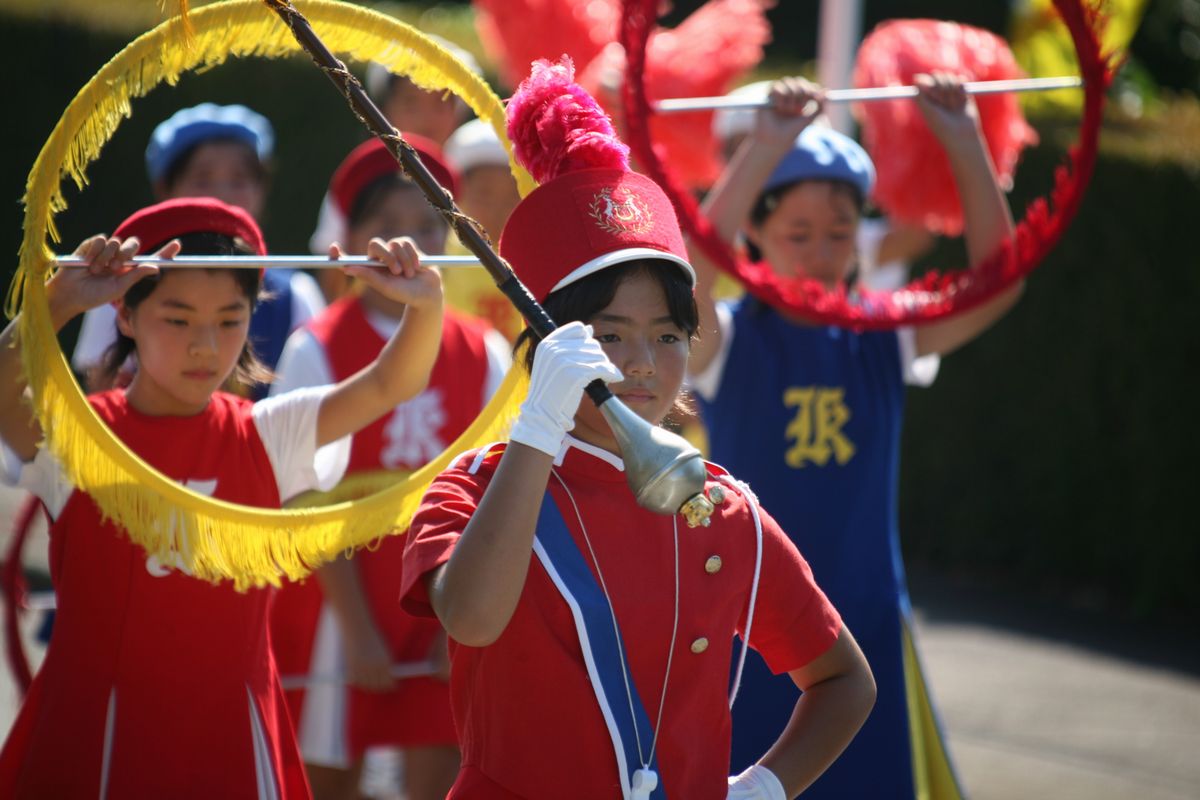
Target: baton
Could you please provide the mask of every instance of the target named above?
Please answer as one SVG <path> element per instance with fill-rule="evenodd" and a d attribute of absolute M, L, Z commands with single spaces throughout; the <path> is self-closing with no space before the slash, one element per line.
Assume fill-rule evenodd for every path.
<path fill-rule="evenodd" d="M 381 262 L 364 257 L 344 257 L 336 260 L 323 256 L 278 255 L 274 256 L 179 256 L 168 258 L 147 255 L 133 257 L 129 262 L 136 266 L 146 265 L 181 268 L 221 268 L 244 269 L 276 268 L 295 269 L 330 269 L 349 266 L 358 267 L 383 267 Z M 465 255 L 423 255 L 420 259 L 421 265 L 443 268 L 480 267 L 481 263 L 476 257 Z M 74 256 L 56 256 L 54 262 L 58 267 L 71 268 L 87 267 L 87 261 Z"/>
<path fill-rule="evenodd" d="M 348 682 L 346 674 L 321 673 L 280 676 L 280 682 L 283 690 L 296 690 L 321 685 L 344 685 Z M 391 666 L 389 674 L 396 679 L 433 676 L 436 671 L 434 664 L 430 661 L 396 663 Z"/>
<path fill-rule="evenodd" d="M 318 37 L 308 20 L 287 0 L 263 0 L 267 7 L 276 12 L 302 47 L 348 102 L 353 112 L 387 147 L 408 176 L 447 221 L 461 243 L 476 256 L 500 289 L 527 321 L 532 332 L 542 339 L 558 327 L 491 245 L 479 224 L 459 210 L 450 194 L 440 186 L 412 148 L 368 96 L 359 82 Z M 668 515 L 683 514 L 690 526 L 707 525 L 715 507 L 704 494 L 707 471 L 700 452 L 681 437 L 644 421 L 618 400 L 599 378 L 586 387 L 586 392 L 608 422 L 621 451 L 627 481 L 639 505 L 649 510 Z"/>
<path fill-rule="evenodd" d="M 962 86 L 968 94 L 979 95 L 1014 92 L 1042 91 L 1083 88 L 1083 79 L 1075 76 L 966 82 Z M 721 96 L 665 99 L 654 104 L 654 109 L 661 113 L 669 113 L 720 110 L 752 110 L 769 106 L 769 97 L 753 98 Z M 913 98 L 919 95 L 918 87 L 912 85 L 888 86 L 890 87 L 826 90 L 824 100 L 831 103 L 860 102 Z"/>

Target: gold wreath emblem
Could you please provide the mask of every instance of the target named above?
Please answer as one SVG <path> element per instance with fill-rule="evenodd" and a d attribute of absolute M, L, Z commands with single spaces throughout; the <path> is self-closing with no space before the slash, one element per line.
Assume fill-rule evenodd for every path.
<path fill-rule="evenodd" d="M 625 189 L 623 199 L 619 200 L 613 197 L 613 189 L 608 186 L 595 195 L 590 206 L 590 214 L 601 229 L 610 234 L 619 234 L 623 233 L 642 234 L 650 230 L 653 224 L 653 214 L 648 204 L 631 191 Z"/>

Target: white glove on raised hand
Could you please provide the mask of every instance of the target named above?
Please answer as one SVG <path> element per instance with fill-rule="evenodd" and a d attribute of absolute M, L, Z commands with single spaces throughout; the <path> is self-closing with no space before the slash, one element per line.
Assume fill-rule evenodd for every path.
<path fill-rule="evenodd" d="M 767 768 L 756 763 L 740 774 L 728 779 L 728 787 L 727 800 L 788 800 L 787 794 L 777 776 Z"/>
<path fill-rule="evenodd" d="M 519 442 L 553 456 L 558 455 L 565 434 L 574 427 L 574 417 L 581 401 L 584 387 L 596 379 L 612 382 L 623 380 L 623 376 L 607 357 L 600 345 L 592 336 L 592 327 L 576 321 L 558 328 L 537 345 L 529 390 L 510 436 L 511 441 Z"/>

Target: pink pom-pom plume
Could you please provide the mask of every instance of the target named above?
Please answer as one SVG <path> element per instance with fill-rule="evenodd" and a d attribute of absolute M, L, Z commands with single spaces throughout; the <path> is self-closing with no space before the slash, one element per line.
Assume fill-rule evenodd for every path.
<path fill-rule="evenodd" d="M 541 60 L 533 62 L 530 76 L 523 81 L 507 104 L 507 131 L 517 159 L 540 185 L 567 172 L 590 168 L 629 169 L 629 148 L 618 139 L 611 121 L 593 97 L 575 82 L 574 65 L 569 57 L 563 56 L 557 63 Z"/>

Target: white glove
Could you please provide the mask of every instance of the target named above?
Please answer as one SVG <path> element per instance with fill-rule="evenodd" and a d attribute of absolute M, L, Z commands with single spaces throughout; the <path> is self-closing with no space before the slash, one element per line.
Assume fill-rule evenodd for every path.
<path fill-rule="evenodd" d="M 574 427 L 574 417 L 581 400 L 584 387 L 596 379 L 612 382 L 623 380 L 623 376 L 607 357 L 599 344 L 592 336 L 592 327 L 576 321 L 558 328 L 537 345 L 529 390 L 509 438 L 553 456 L 558 455 L 565 434 Z"/>
<path fill-rule="evenodd" d="M 767 768 L 756 763 L 740 774 L 728 779 L 728 788 L 727 800 L 788 800 L 787 794 L 777 776 Z"/>

